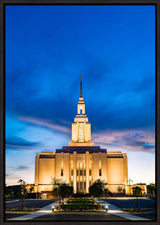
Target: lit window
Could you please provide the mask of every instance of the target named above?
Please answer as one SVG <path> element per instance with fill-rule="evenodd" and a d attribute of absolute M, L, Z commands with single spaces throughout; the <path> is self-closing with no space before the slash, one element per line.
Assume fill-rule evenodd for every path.
<path fill-rule="evenodd" d="M 99 169 L 101 169 L 101 160 L 99 160 Z"/>
<path fill-rule="evenodd" d="M 83 163 L 80 163 L 80 169 L 82 169 Z"/>
<path fill-rule="evenodd" d="M 83 127 L 79 127 L 79 142 L 84 142 L 84 132 Z"/>

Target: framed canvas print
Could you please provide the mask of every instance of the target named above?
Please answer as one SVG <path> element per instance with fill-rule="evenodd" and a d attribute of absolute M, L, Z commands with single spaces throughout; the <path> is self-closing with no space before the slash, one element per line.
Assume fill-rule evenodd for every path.
<path fill-rule="evenodd" d="M 150 224 L 156 224 L 156 139 L 156 43 L 156 4 L 119 4 L 114 3 L 98 4 L 76 4 L 68 2 L 61 4 L 30 3 L 26 1 L 22 4 L 4 4 L 4 37 L 5 117 L 5 147 L 4 158 L 5 162 L 4 197 L 4 222 L 46 222 L 83 222 L 97 224 L 101 222 L 117 223 L 121 221 L 134 222 L 146 222 Z"/>

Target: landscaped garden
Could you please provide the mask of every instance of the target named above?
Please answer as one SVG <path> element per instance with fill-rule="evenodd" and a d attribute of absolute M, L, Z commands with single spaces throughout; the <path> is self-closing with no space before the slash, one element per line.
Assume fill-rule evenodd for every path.
<path fill-rule="evenodd" d="M 97 211 L 102 210 L 101 205 L 99 203 L 95 202 L 95 200 L 91 198 L 72 198 L 70 199 L 66 202 L 61 205 L 60 206 L 60 211 L 95 211 L 95 210 Z"/>

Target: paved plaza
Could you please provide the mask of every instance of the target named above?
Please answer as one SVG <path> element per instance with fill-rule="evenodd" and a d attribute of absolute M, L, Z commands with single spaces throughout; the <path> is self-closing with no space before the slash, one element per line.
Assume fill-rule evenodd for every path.
<path fill-rule="evenodd" d="M 41 220 L 46 221 L 44 220 L 63 221 L 83 221 L 87 220 L 94 221 L 104 220 L 102 221 L 109 220 L 120 220 L 145 221 L 154 220 L 155 218 L 155 209 L 154 211 L 155 204 L 155 200 L 147 199 L 141 199 L 141 205 L 146 207 L 143 208 L 153 209 L 149 211 L 141 213 L 130 213 L 122 211 L 122 208 L 129 208 L 133 203 L 134 199 L 105 199 L 101 200 L 102 205 L 108 205 L 108 211 L 106 212 L 52 212 L 51 208 L 52 208 L 53 205 L 57 207 L 58 203 L 55 199 L 49 200 L 44 200 L 38 199 L 40 200 L 26 200 L 25 205 L 26 203 L 26 207 L 31 208 L 34 206 L 36 208 L 40 208 L 38 211 L 30 213 L 18 212 L 13 212 L 7 211 L 6 214 L 6 220 L 9 221 L 27 221 L 36 220 L 40 221 Z M 19 207 L 20 202 L 18 201 L 20 200 L 14 200 L 16 201 L 11 201 L 6 203 L 6 207 L 8 208 Z"/>

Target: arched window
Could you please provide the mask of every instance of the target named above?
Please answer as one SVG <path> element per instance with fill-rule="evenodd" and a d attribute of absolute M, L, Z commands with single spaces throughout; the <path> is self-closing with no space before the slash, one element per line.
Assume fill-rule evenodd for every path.
<path fill-rule="evenodd" d="M 80 115 L 82 115 L 82 109 L 80 109 Z"/>

